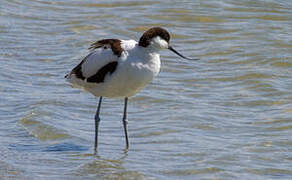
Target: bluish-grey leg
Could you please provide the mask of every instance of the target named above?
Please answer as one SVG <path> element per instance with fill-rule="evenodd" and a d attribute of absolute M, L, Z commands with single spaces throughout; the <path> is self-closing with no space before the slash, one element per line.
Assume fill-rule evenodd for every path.
<path fill-rule="evenodd" d="M 128 122 L 127 117 L 127 107 L 128 97 L 126 97 L 124 103 L 124 108 L 123 123 L 124 129 L 126 141 L 126 151 L 129 147 L 128 134 L 128 130 L 127 126 Z"/>
<path fill-rule="evenodd" d="M 102 100 L 102 95 L 99 100 L 98 106 L 97 109 L 95 116 L 95 139 L 94 150 L 95 154 L 97 152 L 98 138 L 98 129 L 100 120 L 99 113 L 100 115 L 100 111 Z"/>

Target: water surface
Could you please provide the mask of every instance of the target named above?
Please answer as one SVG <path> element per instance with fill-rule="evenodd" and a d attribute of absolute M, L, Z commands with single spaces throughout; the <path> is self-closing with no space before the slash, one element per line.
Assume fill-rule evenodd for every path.
<path fill-rule="evenodd" d="M 259 179 L 292 179 L 292 141 L 291 136 L 292 122 L 292 3 L 288 1 L 265 0 L 247 1 L 226 0 L 194 1 L 108 1 L 72 0 L 68 1 L 46 0 L 1 0 L 0 6 L 0 179 L 12 178 L 19 179 Z M 105 99 L 102 106 L 98 157 L 93 155 L 94 122 L 93 118 L 98 100 L 84 91 L 72 88 L 63 78 L 88 52 L 89 44 L 99 39 L 106 38 L 138 39 L 144 31 L 153 26 L 160 26 L 169 30 L 172 36 L 171 44 L 188 57 L 199 57 L 202 60 L 194 62 L 181 59 L 171 52 L 165 51 L 161 52 L 162 68 L 158 77 L 142 91 L 129 101 L 129 124 L 130 150 L 125 154 L 122 124 L 123 100 Z"/>

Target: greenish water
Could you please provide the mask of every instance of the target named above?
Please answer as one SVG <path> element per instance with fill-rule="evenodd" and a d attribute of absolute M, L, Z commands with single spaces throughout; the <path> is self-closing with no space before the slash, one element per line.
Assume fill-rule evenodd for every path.
<path fill-rule="evenodd" d="M 203 179 L 292 179 L 292 173 L 292 23 L 292 5 L 291 1 L 262 0 L 248 1 L 226 0 L 193 1 L 108 1 L 72 0 L 68 1 L 30 0 L 1 0 L 0 6 L 0 179 Z M 82 90 L 74 89 L 64 80 L 64 76 L 88 53 L 87 49 L 90 43 L 104 38 L 138 39 L 145 30 L 153 26 L 165 27 L 172 35 L 171 44 L 188 57 L 200 57 L 200 61 L 193 62 L 180 59 L 169 51 L 162 51 L 162 68 L 158 77 L 140 93 L 129 100 L 129 123 L 130 151 L 125 154 L 122 124 L 123 100 L 105 99 L 102 109 L 101 116 L 99 152 L 98 156 L 93 156 L 94 122 L 93 118 L 98 100 Z"/>

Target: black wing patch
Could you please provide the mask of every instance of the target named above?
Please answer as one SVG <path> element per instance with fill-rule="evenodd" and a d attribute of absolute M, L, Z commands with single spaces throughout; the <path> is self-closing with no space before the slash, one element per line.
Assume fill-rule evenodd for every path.
<path fill-rule="evenodd" d="M 92 76 L 88 78 L 87 77 L 87 82 L 96 83 L 100 83 L 104 82 L 105 76 L 109 73 L 111 74 L 116 70 L 118 63 L 116 60 L 115 62 L 111 62 L 104 66 L 100 69 L 99 69 L 97 73 Z"/>
<path fill-rule="evenodd" d="M 82 71 L 81 67 L 84 61 L 82 61 L 72 70 L 72 74 L 75 74 L 77 78 L 84 80 L 85 78 L 82 73 Z"/>
<path fill-rule="evenodd" d="M 107 49 L 108 48 L 112 48 L 110 49 L 114 52 L 112 53 L 118 56 L 119 57 L 120 57 L 122 52 L 124 51 L 122 47 L 121 46 L 121 40 L 117 39 L 105 39 L 98 41 L 90 45 L 89 49 L 95 49 L 103 47 L 103 48 Z"/>
<path fill-rule="evenodd" d="M 84 80 L 85 80 L 85 78 L 82 73 L 82 65 L 85 61 L 91 54 L 91 53 L 85 57 L 78 65 L 74 68 L 73 69 L 70 73 L 70 74 L 65 76 L 65 78 L 66 78 L 72 74 L 75 74 L 77 78 Z"/>
<path fill-rule="evenodd" d="M 89 49 L 105 48 L 103 49 L 111 48 L 112 52 L 119 57 L 120 57 L 122 53 L 124 50 L 121 46 L 121 40 L 117 39 L 102 39 L 104 40 L 100 40 L 92 44 L 91 45 Z M 110 62 L 99 70 L 98 71 L 97 73 L 92 76 L 88 78 L 87 78 L 87 82 L 98 83 L 104 82 L 104 80 L 105 76 L 109 73 L 112 74 L 116 69 L 118 62 Z M 73 69 L 69 75 L 74 74 L 75 74 L 77 78 L 84 80 L 86 79 L 86 77 L 83 76 L 82 69 L 82 65 L 86 60 L 92 53 L 91 53 L 87 56 Z M 64 77 L 66 78 L 69 76 L 67 75 Z"/>

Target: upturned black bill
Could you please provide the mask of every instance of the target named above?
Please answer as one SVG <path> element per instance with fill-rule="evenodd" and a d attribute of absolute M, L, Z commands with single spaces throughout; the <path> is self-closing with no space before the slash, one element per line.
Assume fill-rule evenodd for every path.
<path fill-rule="evenodd" d="M 170 46 L 167 48 L 170 50 L 181 57 L 188 60 L 200 60 L 198 59 L 194 59 L 186 57 L 181 54 L 174 49 Z"/>

